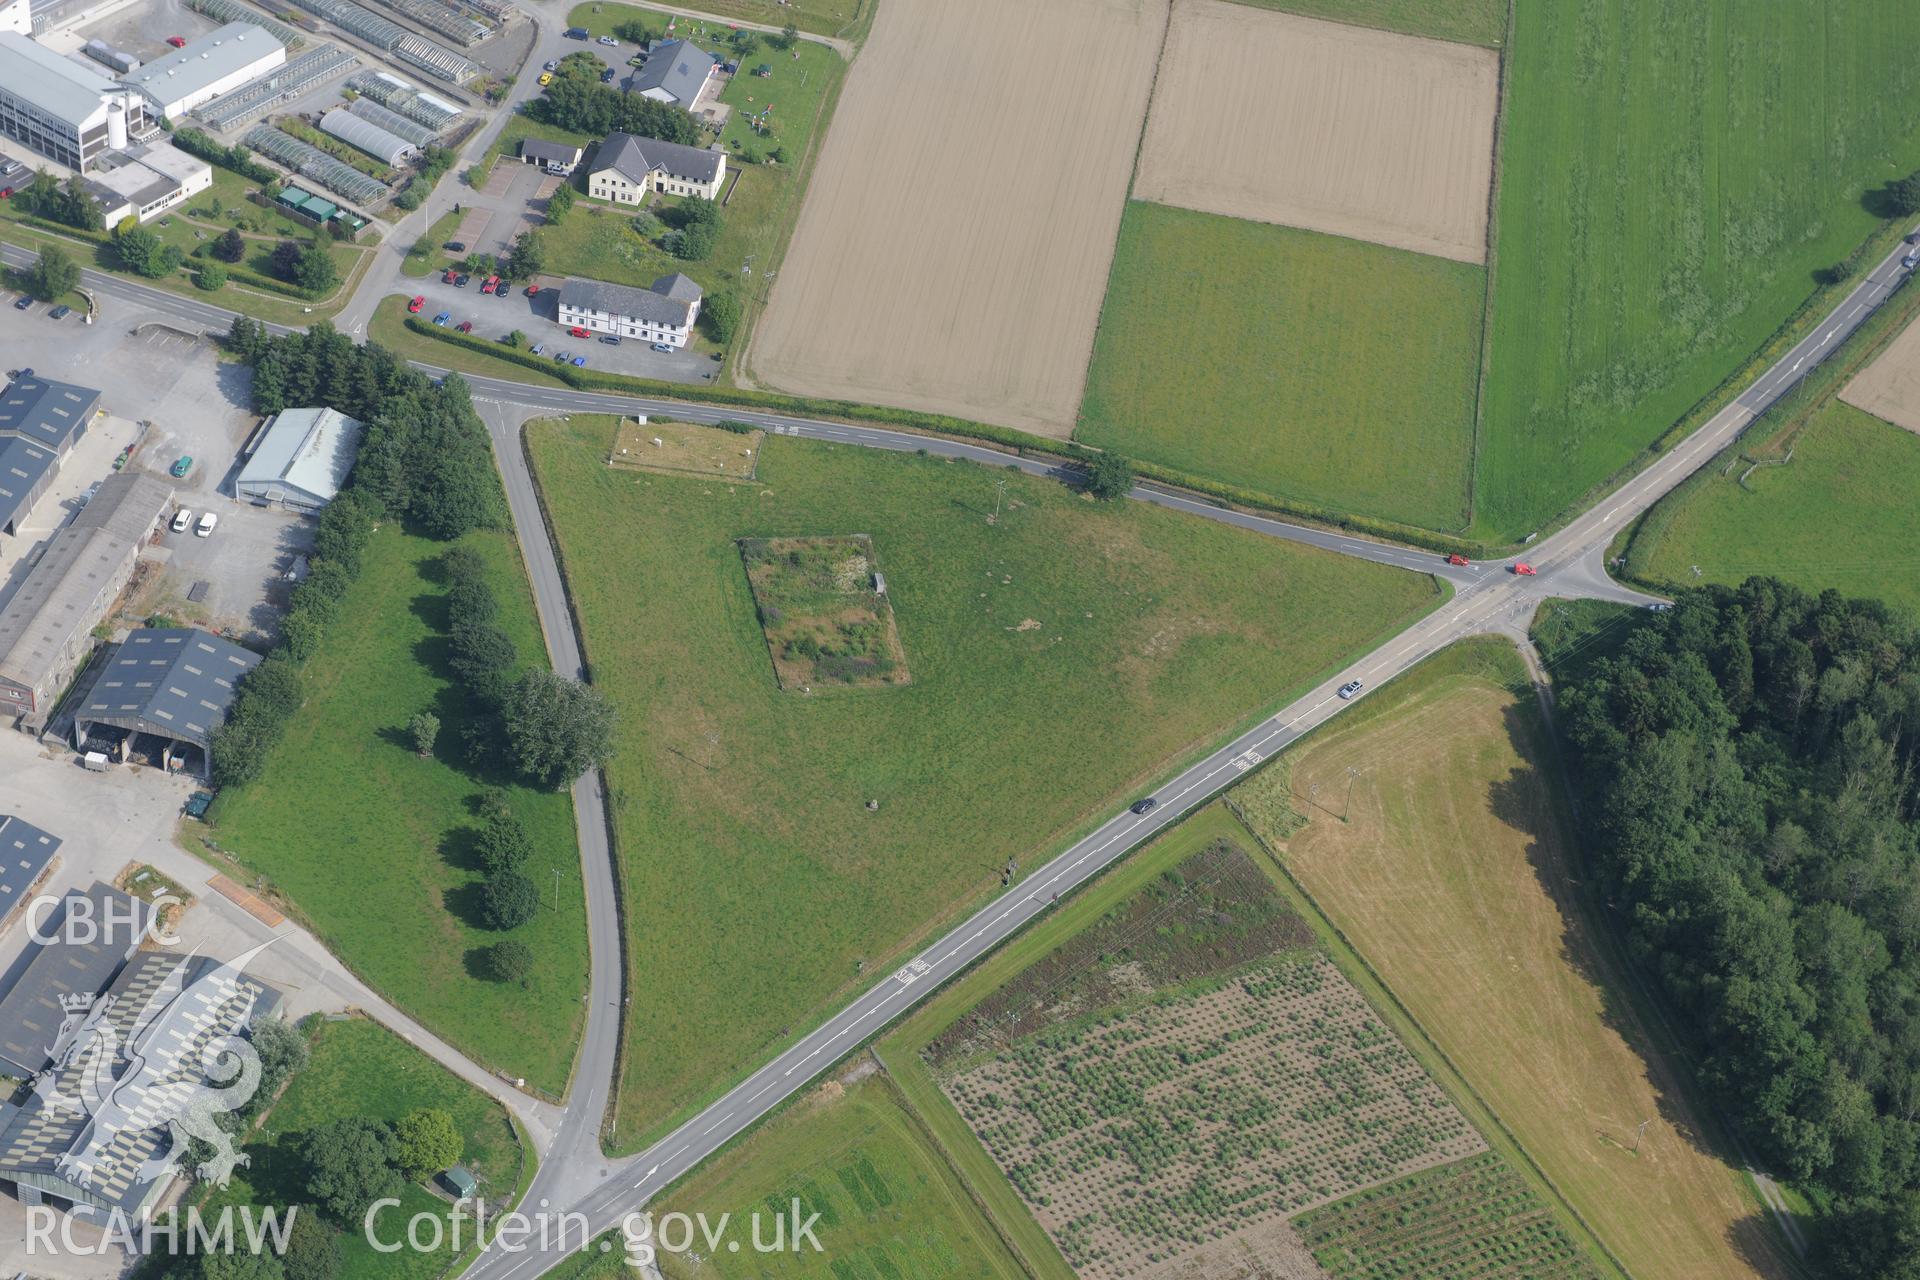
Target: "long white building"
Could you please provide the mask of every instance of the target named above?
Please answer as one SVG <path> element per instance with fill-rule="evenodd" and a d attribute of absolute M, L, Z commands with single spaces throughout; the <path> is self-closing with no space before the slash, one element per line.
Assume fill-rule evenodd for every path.
<path fill-rule="evenodd" d="M 0 30 L 0 134 L 70 169 L 85 170 L 105 152 L 126 148 L 130 139 L 142 138 L 156 130 L 142 94 L 114 81 L 75 60 L 58 55 L 15 30 Z"/>
<path fill-rule="evenodd" d="M 265 29 L 248 22 L 234 21 L 134 71 L 122 79 L 124 84 L 141 92 L 148 102 L 151 115 L 174 120 L 216 97 L 286 64 L 286 48 Z"/>

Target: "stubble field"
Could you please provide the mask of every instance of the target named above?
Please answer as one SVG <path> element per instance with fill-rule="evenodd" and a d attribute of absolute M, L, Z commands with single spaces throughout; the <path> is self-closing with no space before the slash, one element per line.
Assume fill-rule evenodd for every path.
<path fill-rule="evenodd" d="M 1646 1280 L 1717 1280 L 1794 1274 L 1738 1170 L 1715 1155 L 1698 1119 L 1659 1062 L 1604 946 L 1598 944 L 1577 904 L 1573 848 L 1541 762 L 1546 759 L 1531 708 L 1506 686 L 1523 673 L 1504 640 L 1458 646 L 1384 692 L 1292 757 L 1291 792 L 1340 796 L 1357 768 L 1344 820 L 1322 813 L 1286 841 L 1286 863 L 1633 1275 Z M 1242 787 L 1257 790 L 1285 776 L 1269 772 Z"/>
<path fill-rule="evenodd" d="M 962 6 L 939 0 L 889 0 L 849 78 L 791 244 L 746 362 L 754 379 L 781 390 L 959 415 L 1062 438 L 1072 430 L 1162 31 L 1166 0 L 986 0 Z"/>
<path fill-rule="evenodd" d="M 1841 392 L 1841 399 L 1854 406 L 1911 432 L 1920 433 L 1920 323 L 1908 325 L 1867 368 L 1855 376 Z"/>
<path fill-rule="evenodd" d="M 1484 261 L 1498 73 L 1497 56 L 1489 50 L 1257 9 L 1224 0 L 1184 0 L 1175 7 L 1139 158 L 1134 197 L 1233 217 L 1285 224 L 1475 263 Z"/>

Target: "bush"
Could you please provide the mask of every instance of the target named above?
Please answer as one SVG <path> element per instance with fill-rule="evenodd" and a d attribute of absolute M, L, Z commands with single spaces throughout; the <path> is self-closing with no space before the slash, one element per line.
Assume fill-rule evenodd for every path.
<path fill-rule="evenodd" d="M 231 264 L 240 262 L 245 255 L 245 241 L 238 230 L 230 228 L 213 242 L 211 250 L 213 256 L 226 263 Z"/>
<path fill-rule="evenodd" d="M 496 812 L 488 816 L 475 843 L 486 875 L 490 878 L 521 869 L 533 855 L 532 839 L 524 827 L 510 812 Z"/>
<path fill-rule="evenodd" d="M 731 342 L 737 330 L 741 309 L 737 298 L 729 291 L 709 295 L 703 300 L 699 323 L 712 341 L 723 345 Z"/>
<path fill-rule="evenodd" d="M 528 877 L 517 871 L 508 870 L 487 878 L 482 887 L 482 909 L 485 920 L 489 927 L 499 930 L 510 930 L 528 922 L 537 912 L 539 901 L 537 888 Z"/>
<path fill-rule="evenodd" d="M 424 1181 L 457 1163 L 463 1151 L 462 1140 L 452 1118 L 446 1111 L 435 1108 L 419 1108 L 404 1116 L 394 1128 L 394 1146 L 395 1162 L 404 1176 L 414 1181 Z"/>
<path fill-rule="evenodd" d="M 695 262 L 705 261 L 711 256 L 717 237 L 717 229 L 711 224 L 701 223 L 683 227 L 669 232 L 662 238 L 661 245 L 667 252 L 684 261 Z"/>
<path fill-rule="evenodd" d="M 424 711 L 415 714 L 409 721 L 407 727 L 408 737 L 418 756 L 425 758 L 433 755 L 434 747 L 441 727 L 439 718 L 431 712 Z"/>

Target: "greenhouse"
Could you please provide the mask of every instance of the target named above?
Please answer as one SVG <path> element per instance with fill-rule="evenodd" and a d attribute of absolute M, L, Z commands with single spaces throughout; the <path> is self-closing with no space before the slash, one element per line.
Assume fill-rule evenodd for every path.
<path fill-rule="evenodd" d="M 256 125 L 242 138 L 245 145 L 290 169 L 352 200 L 365 204 L 378 201 L 388 194 L 388 186 L 314 147 L 268 125 Z"/>
<path fill-rule="evenodd" d="M 415 145 L 345 108 L 337 108 L 328 111 L 319 122 L 321 130 L 372 156 L 389 167 L 397 167 L 410 157 L 419 154 Z"/>
<path fill-rule="evenodd" d="M 292 27 L 267 17 L 239 0 L 187 0 L 189 7 L 220 22 L 244 21 L 264 28 L 291 52 L 305 42 L 302 34 Z"/>
<path fill-rule="evenodd" d="M 192 112 L 194 116 L 219 129 L 227 129 L 263 114 L 282 101 L 297 96 L 307 89 L 357 64 L 358 60 L 351 52 L 334 45 L 319 45 L 272 72 L 201 105 Z"/>
<path fill-rule="evenodd" d="M 425 147 L 432 144 L 438 136 L 438 131 L 430 126 L 417 122 L 366 97 L 358 97 L 347 108 L 355 115 L 418 147 Z"/>

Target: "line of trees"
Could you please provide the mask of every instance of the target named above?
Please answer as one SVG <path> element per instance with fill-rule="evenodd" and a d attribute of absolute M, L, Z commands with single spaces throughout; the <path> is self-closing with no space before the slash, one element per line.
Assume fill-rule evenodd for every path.
<path fill-rule="evenodd" d="M 688 113 L 671 104 L 655 101 L 638 94 L 626 94 L 613 87 L 599 83 L 595 75 L 578 73 L 565 67 L 541 96 L 528 101 L 522 109 L 531 120 L 599 138 L 615 131 L 686 145 L 697 145 L 702 135 L 699 127 Z"/>
<path fill-rule="evenodd" d="M 1703 1084 L 1771 1166 L 1808 1188 L 1832 1211 L 1827 1236 L 1830 1271 L 1857 1280 L 1920 1277 L 1920 640 L 1912 622 L 1880 605 L 1755 577 L 1738 587 L 1692 590 L 1565 690 L 1566 729 L 1576 749 L 1599 887 L 1625 917 L 1630 947 L 1697 1038 Z"/>
<path fill-rule="evenodd" d="M 171 137 L 175 145 L 200 159 L 227 169 L 253 181 L 265 184 L 276 184 L 280 175 L 253 157 L 252 153 L 243 145 L 225 146 L 199 128 L 183 127 L 172 130 Z"/>
<path fill-rule="evenodd" d="M 33 215 L 84 231 L 98 232 L 104 229 L 104 217 L 98 205 L 87 193 L 78 177 L 72 177 L 63 185 L 47 171 L 37 171 L 33 181 L 24 188 L 15 192 L 12 198 L 15 207 Z"/>

